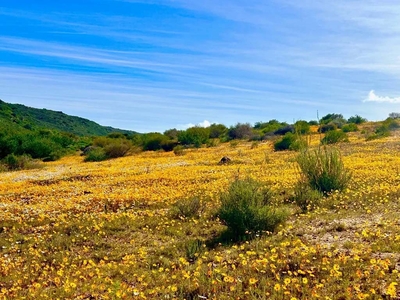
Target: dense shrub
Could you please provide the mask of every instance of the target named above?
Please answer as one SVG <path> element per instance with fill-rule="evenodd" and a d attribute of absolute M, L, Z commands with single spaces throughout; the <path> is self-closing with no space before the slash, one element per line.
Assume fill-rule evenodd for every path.
<path fill-rule="evenodd" d="M 272 194 L 270 189 L 264 187 L 257 181 L 248 178 L 243 180 L 237 179 L 231 184 L 226 192 L 222 193 L 220 197 L 221 205 L 217 213 L 218 217 L 227 225 L 231 238 L 238 240 L 244 240 L 248 237 L 251 237 L 258 233 L 266 232 L 273 232 L 278 225 L 285 220 L 287 216 L 286 211 L 281 210 L 271 205 Z"/>
<path fill-rule="evenodd" d="M 45 129 L 29 130 L 23 127 L 10 127 L 5 124 L 0 124 L 0 159 L 5 157 L 10 154 L 14 154 L 18 156 L 26 154 L 35 159 L 40 159 L 46 161 L 50 161 L 55 160 L 68 153 L 71 153 L 79 148 L 78 144 L 81 139 L 72 134 L 59 132 L 54 130 Z"/>
<path fill-rule="evenodd" d="M 367 121 L 368 120 L 358 115 L 354 115 L 356 116 L 352 116 L 346 121 L 349 123 L 357 124 L 361 124 Z"/>
<path fill-rule="evenodd" d="M 210 125 L 209 130 L 209 138 L 212 139 L 219 138 L 219 139 L 223 138 L 227 135 L 228 129 L 225 125 L 213 123 L 213 124 Z"/>
<path fill-rule="evenodd" d="M 252 126 L 248 123 L 243 124 L 241 123 L 237 123 L 236 125 L 229 128 L 228 133 L 228 137 L 231 139 L 251 139 L 253 136 L 253 130 Z"/>
<path fill-rule="evenodd" d="M 170 141 L 170 139 L 166 136 L 162 134 L 157 132 L 155 132 L 151 133 L 143 134 L 141 138 L 142 147 L 144 151 L 154 151 L 161 150 L 166 143 Z"/>
<path fill-rule="evenodd" d="M 346 188 L 351 178 L 350 172 L 344 167 L 339 150 L 325 147 L 320 147 L 318 149 L 301 153 L 297 158 L 297 162 L 302 176 L 301 181 L 307 184 L 312 188 L 322 193 L 326 194 L 334 190 L 338 190 L 340 191 Z"/>
<path fill-rule="evenodd" d="M 124 139 L 128 136 L 127 135 L 120 132 L 111 132 L 113 133 L 110 133 L 106 136 L 109 138 L 120 139 Z"/>
<path fill-rule="evenodd" d="M 289 125 L 282 127 L 278 129 L 275 131 L 274 132 L 275 135 L 284 135 L 288 133 L 294 133 L 295 131 L 295 127 L 292 125 Z"/>
<path fill-rule="evenodd" d="M 331 123 L 327 124 L 324 124 L 319 127 L 318 132 L 323 133 L 327 133 L 325 132 L 336 130 L 337 128 L 337 126 L 335 124 Z"/>
<path fill-rule="evenodd" d="M 274 143 L 274 150 L 276 151 L 289 150 L 298 151 L 307 147 L 307 141 L 302 138 L 298 135 L 289 132 L 284 136 L 280 139 Z"/>
<path fill-rule="evenodd" d="M 106 153 L 104 149 L 100 147 L 95 147 L 88 151 L 84 160 L 86 162 L 93 162 L 106 160 L 108 158 Z"/>
<path fill-rule="evenodd" d="M 178 141 L 176 140 L 166 140 L 168 141 L 164 141 L 161 143 L 161 147 L 164 151 L 168 152 L 173 151 L 174 148 L 178 145 Z"/>
<path fill-rule="evenodd" d="M 335 130 L 331 131 L 328 131 L 325 135 L 323 139 L 321 141 L 322 144 L 333 144 L 341 142 L 348 142 L 348 138 L 346 133 L 340 130 Z"/>
<path fill-rule="evenodd" d="M 179 132 L 178 137 L 178 142 L 182 144 L 183 145 L 189 145 L 193 146 L 197 148 L 201 147 L 202 144 L 206 144 L 208 141 L 210 135 L 210 131 L 209 128 L 198 127 L 196 126 L 197 127 L 192 127 L 187 129 L 187 130 Z"/>
<path fill-rule="evenodd" d="M 164 133 L 164 135 L 168 137 L 169 139 L 173 140 L 177 140 L 178 136 L 179 130 L 178 130 L 175 128 L 167 130 Z"/>
<path fill-rule="evenodd" d="M 277 120 L 274 119 L 267 122 L 259 122 L 255 123 L 254 128 L 254 129 L 259 130 L 265 135 L 266 134 L 274 133 L 276 131 L 281 128 L 288 126 L 288 124 L 284 122 L 280 122 Z"/>
<path fill-rule="evenodd" d="M 343 118 L 338 118 L 333 120 L 329 123 L 327 124 L 334 124 L 336 127 L 341 129 L 346 123 L 347 121 Z"/>
<path fill-rule="evenodd" d="M 84 153 L 86 156 L 85 161 L 100 161 L 112 158 L 116 158 L 125 156 L 129 151 L 132 147 L 131 141 L 125 138 L 113 137 L 115 138 L 105 137 L 98 137 L 93 140 L 93 145 L 87 149 Z"/>
<path fill-rule="evenodd" d="M 320 121 L 320 124 L 326 124 L 330 123 L 335 120 L 339 119 L 340 120 L 344 120 L 344 119 L 342 114 L 331 113 L 322 117 Z"/>
<path fill-rule="evenodd" d="M 318 121 L 316 120 L 312 120 L 307 123 L 312 126 L 319 125 Z"/>
<path fill-rule="evenodd" d="M 105 151 L 107 157 L 110 158 L 116 158 L 125 156 L 131 148 L 131 144 L 128 140 L 120 139 L 114 139 L 116 140 L 109 143 L 104 146 L 104 153 Z"/>
<path fill-rule="evenodd" d="M 350 123 L 348 124 L 347 124 L 342 127 L 342 131 L 346 133 L 349 132 L 355 132 L 359 130 L 357 125 L 355 124 L 357 123 Z"/>
<path fill-rule="evenodd" d="M 295 131 L 297 134 L 306 134 L 310 132 L 310 124 L 306 121 L 302 120 L 298 120 L 294 125 Z"/>

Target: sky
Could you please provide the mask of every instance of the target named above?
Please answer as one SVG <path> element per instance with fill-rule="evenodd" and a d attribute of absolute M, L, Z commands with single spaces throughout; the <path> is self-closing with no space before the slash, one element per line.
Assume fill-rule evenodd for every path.
<path fill-rule="evenodd" d="M 274 119 L 291 123 L 298 120 L 314 120 L 329 113 L 341 113 L 346 118 L 357 114 L 370 120 L 383 120 L 392 112 L 400 112 L 400 2 L 396 0 L 266 0 L 262 1 L 248 0 L 78 0 L 60 1 L 2 0 L 0 6 L 0 100 L 39 108 L 46 108 L 89 119 L 103 125 L 143 132 L 162 132 L 171 128 L 183 129 L 193 125 L 206 126 L 211 123 L 221 123 L 230 126 L 238 123 L 266 121 Z"/>

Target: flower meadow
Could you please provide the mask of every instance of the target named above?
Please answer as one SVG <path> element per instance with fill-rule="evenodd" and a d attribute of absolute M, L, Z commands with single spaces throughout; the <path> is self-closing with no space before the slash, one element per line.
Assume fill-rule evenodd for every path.
<path fill-rule="evenodd" d="M 400 299 L 400 138 L 394 136 L 366 142 L 358 133 L 351 133 L 349 143 L 338 144 L 345 165 L 353 175 L 345 191 L 334 191 L 322 200 L 314 210 L 304 213 L 290 200 L 299 176 L 299 169 L 296 165 L 297 152 L 289 151 L 274 152 L 272 142 L 255 143 L 221 144 L 211 148 L 185 149 L 183 155 L 176 156 L 173 152 L 143 152 L 120 158 L 101 162 L 83 162 L 83 157 L 77 155 L 46 163 L 42 169 L 0 173 L 0 299 L 291 299 Z M 220 204 L 220 194 L 225 191 L 233 180 L 246 177 L 254 178 L 272 189 L 274 205 L 287 208 L 291 216 L 273 232 L 267 232 L 241 242 L 231 243 L 222 240 L 221 235 L 226 227 L 215 214 Z M 194 197 L 201 199 L 201 208 L 196 216 L 188 217 L 173 214 L 172 209 L 177 202 Z M 319 135 L 311 135 L 311 148 L 319 144 Z M 217 164 L 223 155 L 232 159 L 230 164 Z"/>

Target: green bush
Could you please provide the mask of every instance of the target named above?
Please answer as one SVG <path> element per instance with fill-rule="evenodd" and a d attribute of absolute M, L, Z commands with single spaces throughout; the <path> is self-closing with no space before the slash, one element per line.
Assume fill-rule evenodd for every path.
<path fill-rule="evenodd" d="M 166 140 L 168 141 L 164 141 L 161 143 L 161 147 L 164 151 L 168 152 L 173 151 L 173 150 L 178 144 L 177 140 Z"/>
<path fill-rule="evenodd" d="M 231 126 L 228 131 L 228 137 L 231 139 L 246 139 L 248 140 L 252 138 L 253 136 L 253 130 L 252 126 L 248 123 L 238 123 L 234 126 Z"/>
<path fill-rule="evenodd" d="M 108 158 L 116 158 L 125 156 L 131 148 L 132 144 L 127 140 L 123 139 L 115 139 L 115 141 L 111 141 L 105 145 L 103 149 L 105 153 Z"/>
<path fill-rule="evenodd" d="M 9 154 L 3 159 L 3 163 L 6 165 L 9 170 L 15 170 L 20 169 L 19 160 L 17 156 L 13 154 Z"/>
<path fill-rule="evenodd" d="M 229 187 L 228 190 L 220 195 L 221 205 L 216 215 L 227 225 L 231 238 L 237 240 L 245 240 L 247 236 L 250 238 L 256 234 L 264 232 L 273 232 L 279 224 L 283 222 L 287 216 L 286 211 L 276 208 L 271 205 L 272 194 L 270 189 L 264 187 L 258 182 L 252 179 L 248 178 L 243 180 L 236 179 Z"/>
<path fill-rule="evenodd" d="M 95 138 L 93 142 L 93 146 L 89 147 L 88 151 L 83 154 L 87 157 L 83 160 L 87 162 L 92 161 L 101 161 L 112 158 L 116 158 L 125 156 L 132 148 L 132 142 L 125 138 L 121 138 L 113 134 L 112 137 L 99 137 Z"/>
<path fill-rule="evenodd" d="M 95 147 L 89 151 L 88 152 L 84 160 L 86 162 L 90 162 L 103 161 L 107 159 L 108 159 L 107 155 L 104 149 L 100 147 Z"/>
<path fill-rule="evenodd" d="M 367 136 L 366 140 L 368 141 L 372 140 L 386 137 L 390 136 L 390 132 L 396 130 L 400 128 L 400 125 L 397 123 L 395 119 L 389 118 L 388 117 L 382 124 L 376 128 L 373 134 Z"/>
<path fill-rule="evenodd" d="M 318 132 L 323 133 L 327 133 L 325 132 L 336 130 L 337 128 L 337 126 L 335 124 L 331 123 L 327 124 L 324 124 L 319 127 Z"/>
<path fill-rule="evenodd" d="M 189 145 L 193 146 L 197 148 L 200 148 L 202 144 L 206 144 L 208 141 L 210 134 L 210 129 L 208 128 L 199 127 L 195 126 L 197 127 L 192 127 L 187 129 L 187 130 L 179 132 L 178 137 L 178 142 L 179 142 L 183 145 Z"/>
<path fill-rule="evenodd" d="M 369 134 L 366 136 L 366 141 L 368 141 L 384 138 L 390 136 L 390 131 L 386 131 L 384 132 L 380 132 L 379 134 L 375 133 Z"/>
<path fill-rule="evenodd" d="M 320 121 L 321 124 L 326 124 L 330 123 L 335 120 L 343 120 L 345 121 L 342 114 L 331 113 L 322 117 Z"/>
<path fill-rule="evenodd" d="M 62 149 L 61 145 L 60 145 L 48 138 L 44 137 L 40 137 L 33 135 L 28 135 L 23 137 L 21 145 L 15 153 L 22 154 L 29 154 L 33 158 L 39 158 L 49 160 L 54 160 L 60 158 L 54 153 L 61 153 Z"/>
<path fill-rule="evenodd" d="M 292 125 L 287 125 L 283 127 L 281 127 L 272 133 L 275 135 L 286 135 L 288 133 L 295 133 L 295 131 L 296 131 L 294 126 Z"/>
<path fill-rule="evenodd" d="M 255 123 L 254 128 L 254 129 L 258 130 L 262 130 L 261 131 L 263 135 L 268 134 L 272 134 L 281 128 L 288 126 L 288 124 L 284 122 L 280 122 L 277 120 L 274 119 L 267 122 L 259 122 Z"/>
<path fill-rule="evenodd" d="M 351 116 L 347 121 L 348 123 L 361 124 L 367 121 L 368 120 L 358 115 L 354 115 L 356 116 Z"/>
<path fill-rule="evenodd" d="M 342 127 L 342 131 L 346 133 L 349 132 L 355 132 L 359 130 L 357 125 L 354 123 L 351 123 L 347 124 Z"/>
<path fill-rule="evenodd" d="M 307 141 L 295 134 L 288 132 L 280 139 L 274 143 L 274 150 L 276 151 L 289 150 L 298 151 L 306 148 L 307 146 Z"/>
<path fill-rule="evenodd" d="M 294 124 L 295 130 L 296 133 L 301 134 L 306 134 L 310 132 L 310 124 L 308 122 L 303 120 L 299 120 Z"/>
<path fill-rule="evenodd" d="M 213 123 L 213 124 L 210 125 L 209 130 L 209 138 L 212 139 L 216 139 L 216 138 L 220 139 L 227 135 L 228 129 L 225 125 Z"/>
<path fill-rule="evenodd" d="M 172 218 L 191 218 L 198 217 L 203 213 L 204 209 L 205 208 L 204 203 L 198 196 L 193 196 L 195 197 L 179 200 L 173 204 L 170 210 L 170 214 Z"/>
<path fill-rule="evenodd" d="M 323 195 L 317 190 L 311 188 L 307 182 L 299 181 L 295 187 L 294 192 L 294 194 L 292 199 L 301 209 L 304 212 L 311 210 L 313 210 L 318 204 Z"/>
<path fill-rule="evenodd" d="M 320 147 L 318 149 L 301 153 L 297 158 L 297 162 L 302 176 L 301 180 L 307 184 L 312 188 L 326 195 L 328 193 L 335 190 L 339 190 L 340 191 L 346 188 L 351 178 L 351 174 L 344 166 L 339 150 L 325 147 Z"/>
<path fill-rule="evenodd" d="M 151 132 L 153 133 L 148 133 L 144 134 L 140 137 L 141 141 L 141 144 L 144 151 L 155 151 L 160 150 L 162 149 L 164 144 L 166 143 L 170 140 L 167 136 L 157 132 Z"/>
<path fill-rule="evenodd" d="M 335 144 L 341 142 L 348 142 L 348 138 L 346 133 L 340 130 L 336 130 L 332 131 L 328 131 L 325 135 L 323 139 L 321 141 L 322 144 Z"/>

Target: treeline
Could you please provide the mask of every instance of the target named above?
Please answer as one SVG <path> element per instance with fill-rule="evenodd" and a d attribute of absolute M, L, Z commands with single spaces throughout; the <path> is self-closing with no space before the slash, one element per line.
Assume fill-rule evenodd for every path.
<path fill-rule="evenodd" d="M 143 151 L 150 150 L 160 150 L 171 151 L 178 147 L 183 147 L 187 148 L 192 147 L 198 148 L 204 145 L 208 146 L 212 146 L 219 142 L 226 142 L 234 140 L 262 141 L 293 134 L 305 135 L 311 132 L 311 126 L 320 125 L 320 132 L 326 132 L 331 130 L 342 129 L 347 132 L 358 130 L 357 125 L 367 121 L 366 119 L 357 115 L 345 120 L 341 114 L 329 114 L 317 121 L 310 121 L 300 120 L 292 124 L 285 123 L 274 119 L 267 122 L 256 122 L 253 126 L 249 123 L 241 123 L 228 127 L 222 124 L 212 124 L 208 127 L 202 127 L 196 126 L 183 130 L 171 129 L 167 130 L 163 133 L 150 133 L 139 135 L 134 135 L 132 138 L 134 145 L 141 147 Z"/>
<path fill-rule="evenodd" d="M 27 168 L 32 160 L 49 161 L 54 161 L 65 155 L 81 151 L 85 157 L 85 161 L 99 161 L 123 156 L 139 151 L 173 151 L 178 155 L 183 154 L 186 148 L 212 147 L 222 142 L 238 140 L 247 140 L 256 142 L 266 140 L 273 140 L 275 150 L 299 150 L 307 146 L 307 142 L 304 136 L 311 133 L 311 126 L 318 127 L 317 133 L 324 133 L 322 143 L 329 144 L 347 141 L 347 133 L 359 130 L 358 125 L 368 120 L 358 115 L 346 119 L 340 114 L 331 113 L 326 115 L 317 121 L 310 121 L 300 120 L 292 124 L 275 120 L 264 122 L 258 122 L 253 125 L 246 123 L 238 123 L 229 127 L 222 124 L 213 124 L 208 127 L 193 126 L 185 130 L 169 129 L 163 133 L 153 132 L 143 134 L 115 132 L 105 136 L 91 137 L 84 137 L 53 129 L 32 127 L 28 124 L 17 124 L 11 121 L 0 122 L 0 169 L 4 170 Z M 388 136 L 390 131 L 400 127 L 396 119 L 400 118 L 400 114 L 392 113 L 389 118 L 375 126 L 372 131 L 364 132 L 367 140 Z"/>
<path fill-rule="evenodd" d="M 90 138 L 84 137 L 79 137 L 73 134 L 44 128 L 31 129 L 27 126 L 23 127 L 11 122 L 4 121 L 0 123 L 0 162 L 1 160 L 0 170 L 26 169 L 32 166 L 38 166 L 37 161 L 54 161 L 68 154 L 74 153 L 79 149 L 91 143 Z"/>
<path fill-rule="evenodd" d="M 341 114 L 329 114 L 316 121 L 310 121 L 300 120 L 292 124 L 285 123 L 274 119 L 267 122 L 257 122 L 253 126 L 249 123 L 241 123 L 228 127 L 223 124 L 218 124 L 214 123 L 207 127 L 194 126 L 185 130 L 169 129 L 163 133 L 153 132 L 142 134 L 135 134 L 129 135 L 117 133 L 111 134 L 106 137 L 94 139 L 92 145 L 86 149 L 84 153 L 86 161 L 99 161 L 128 153 L 134 151 L 173 151 L 177 155 L 184 154 L 184 149 L 191 148 L 197 148 L 205 146 L 210 147 L 217 145 L 218 143 L 239 140 L 247 140 L 256 142 L 266 140 L 275 140 L 275 150 L 298 150 L 305 146 L 305 140 L 301 137 L 311 132 L 311 126 L 319 126 L 319 131 L 325 134 L 330 131 L 340 135 L 344 132 L 354 131 L 358 130 L 357 124 L 363 123 L 367 120 L 357 115 L 345 120 Z M 329 143 L 333 141 L 333 138 L 328 136 Z M 340 141 L 340 137 L 334 141 Z"/>

